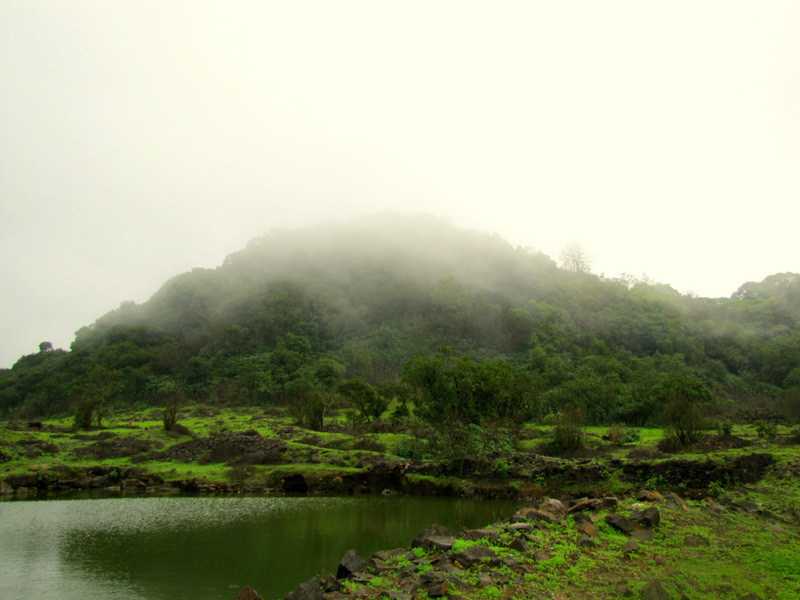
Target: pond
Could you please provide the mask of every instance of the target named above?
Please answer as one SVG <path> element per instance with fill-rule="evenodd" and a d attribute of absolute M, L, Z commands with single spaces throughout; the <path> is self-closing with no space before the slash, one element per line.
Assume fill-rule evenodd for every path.
<path fill-rule="evenodd" d="M 263 498 L 145 498 L 19 502 L 0 502 L 0 598 L 7 600 L 28 598 L 68 600 L 152 600 L 186 598 L 197 600 L 232 600 L 243 585 L 253 585 L 265 599 L 277 599 L 303 581 L 320 572 L 333 572 L 346 549 L 356 548 L 363 556 L 382 549 L 407 545 L 418 532 L 436 522 L 452 528 L 478 527 L 511 515 L 515 507 L 512 502 L 409 497 Z"/>

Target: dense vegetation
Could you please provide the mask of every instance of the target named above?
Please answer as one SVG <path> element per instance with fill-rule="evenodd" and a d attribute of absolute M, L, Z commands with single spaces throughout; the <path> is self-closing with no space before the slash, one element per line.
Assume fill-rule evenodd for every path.
<path fill-rule="evenodd" d="M 349 224 L 272 233 L 254 240 L 215 269 L 196 269 L 169 280 L 150 300 L 140 305 L 127 302 L 78 332 L 70 351 L 54 349 L 47 343 L 0 374 L 0 412 L 28 417 L 72 413 L 83 427 L 101 419 L 108 407 L 160 403 L 174 406 L 179 398 L 224 404 L 281 404 L 306 426 L 321 428 L 329 408 L 349 402 L 364 420 L 380 416 L 390 403 L 399 417 L 412 411 L 431 423 L 475 424 L 491 421 L 552 418 L 568 406 L 589 423 L 653 424 L 701 407 L 752 417 L 792 417 L 800 407 L 800 275 L 787 273 L 743 285 L 728 300 L 683 296 L 668 286 L 627 278 L 610 279 L 591 274 L 580 256 L 571 255 L 562 268 L 544 254 L 512 246 L 496 236 L 461 230 L 426 217 L 371 218 Z"/>

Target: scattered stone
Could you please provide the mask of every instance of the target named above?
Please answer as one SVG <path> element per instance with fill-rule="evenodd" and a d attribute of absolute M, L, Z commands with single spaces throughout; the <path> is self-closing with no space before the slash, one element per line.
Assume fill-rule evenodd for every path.
<path fill-rule="evenodd" d="M 645 528 L 650 529 L 657 527 L 660 522 L 660 513 L 658 509 L 654 507 L 650 507 L 640 512 L 634 513 L 633 518 L 639 525 Z"/>
<path fill-rule="evenodd" d="M 419 547 L 428 548 L 427 541 L 429 538 L 436 537 L 451 537 L 450 531 L 445 527 L 438 524 L 434 524 L 430 527 L 425 529 L 412 540 L 411 547 Z"/>
<path fill-rule="evenodd" d="M 463 531 L 460 537 L 467 540 L 476 540 L 486 538 L 486 539 L 495 540 L 499 537 L 499 531 L 492 529 L 487 528 L 483 529 L 475 529 Z M 528 523 L 513 523 L 512 528 L 514 525 L 527 524 Z"/>
<path fill-rule="evenodd" d="M 256 591 L 256 590 L 249 586 L 245 586 L 239 593 L 236 600 L 264 600 Z"/>
<path fill-rule="evenodd" d="M 412 547 L 421 547 L 430 550 L 446 551 L 451 549 L 455 541 L 454 537 L 448 536 L 430 535 L 415 539 L 412 543 Z"/>
<path fill-rule="evenodd" d="M 636 524 L 632 519 L 616 514 L 611 513 L 605 517 L 605 521 L 613 528 L 625 534 L 630 535 L 636 528 Z"/>
<path fill-rule="evenodd" d="M 670 492 L 665 495 L 667 501 L 670 505 L 680 509 L 684 512 L 688 512 L 689 509 L 687 503 L 677 494 L 673 492 Z"/>
<path fill-rule="evenodd" d="M 543 511 L 551 514 L 560 518 L 566 517 L 567 510 L 564 504 L 559 500 L 552 498 L 546 498 L 540 503 L 539 509 Z"/>
<path fill-rule="evenodd" d="M 534 558 L 536 562 L 541 562 L 549 560 L 552 556 L 548 551 L 544 550 L 539 550 L 534 553 Z"/>
<path fill-rule="evenodd" d="M 434 598 L 447 596 L 448 590 L 448 582 L 442 574 L 435 571 L 431 571 L 423 575 L 420 580 L 421 586 L 425 591 L 429 597 Z"/>
<path fill-rule="evenodd" d="M 637 497 L 638 500 L 648 502 L 664 502 L 664 496 L 660 493 L 656 491 L 646 490 L 641 490 Z"/>
<path fill-rule="evenodd" d="M 569 514 L 573 514 L 585 511 L 596 511 L 606 509 L 614 508 L 617 506 L 618 502 L 617 498 L 610 496 L 609 497 L 597 498 L 582 498 L 575 502 L 568 510 Z"/>
<path fill-rule="evenodd" d="M 510 548 L 519 552 L 524 553 L 527 551 L 527 544 L 522 537 L 518 537 L 513 540 L 509 546 Z"/>
<path fill-rule="evenodd" d="M 529 523 L 525 522 L 518 523 L 513 523 L 506 528 L 512 532 L 527 532 L 533 530 L 533 526 Z"/>
<path fill-rule="evenodd" d="M 364 569 L 366 562 L 355 550 L 352 549 L 347 551 L 340 561 L 336 575 L 337 579 L 347 579 L 352 578 L 354 574 Z"/>
<path fill-rule="evenodd" d="M 324 600 L 324 595 L 319 577 L 315 577 L 299 585 L 296 589 L 285 596 L 285 600 Z"/>
<path fill-rule="evenodd" d="M 641 541 L 648 541 L 652 539 L 654 535 L 652 529 L 636 529 L 630 534 L 631 538 Z"/>
<path fill-rule="evenodd" d="M 497 561 L 497 555 L 488 547 L 480 545 L 476 545 L 456 553 L 452 554 L 452 560 L 464 567 L 469 568 L 477 564 L 484 562 L 488 562 L 493 563 Z"/>
<path fill-rule="evenodd" d="M 597 526 L 592 523 L 592 522 L 587 520 L 576 523 L 576 530 L 583 535 L 593 538 L 597 536 L 598 532 Z"/>
<path fill-rule="evenodd" d="M 524 519 L 545 521 L 553 523 L 558 523 L 562 520 L 561 517 L 555 515 L 549 512 L 534 508 L 529 507 L 518 510 L 515 516 Z"/>

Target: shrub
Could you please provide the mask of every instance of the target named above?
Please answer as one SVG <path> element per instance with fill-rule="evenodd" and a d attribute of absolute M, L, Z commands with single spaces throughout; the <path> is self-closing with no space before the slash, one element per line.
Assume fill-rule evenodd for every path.
<path fill-rule="evenodd" d="M 768 440 L 769 441 L 774 440 L 777 436 L 777 426 L 774 422 L 768 421 L 761 421 L 756 424 L 756 428 L 757 434 L 760 439 Z"/>
<path fill-rule="evenodd" d="M 607 435 L 607 438 L 612 444 L 617 445 L 636 443 L 640 440 L 640 434 L 638 430 L 633 428 L 627 428 L 621 424 L 616 424 L 609 427 Z"/>
<path fill-rule="evenodd" d="M 669 403 L 664 411 L 664 420 L 668 430 L 666 438 L 667 444 L 676 449 L 688 446 L 698 441 L 703 427 L 703 418 L 698 406 L 693 402 L 680 398 Z"/>
<path fill-rule="evenodd" d="M 77 429 L 87 430 L 91 428 L 94 417 L 94 413 L 96 408 L 96 403 L 90 400 L 83 400 L 78 403 L 74 417 L 74 428 Z"/>
<path fill-rule="evenodd" d="M 717 427 L 718 433 L 721 437 L 728 438 L 732 437 L 733 425 L 729 422 L 723 421 L 718 423 Z"/>
<path fill-rule="evenodd" d="M 583 412 L 578 408 L 571 407 L 562 410 L 553 431 L 552 448 L 557 451 L 564 452 L 579 450 L 584 447 L 583 418 Z"/>

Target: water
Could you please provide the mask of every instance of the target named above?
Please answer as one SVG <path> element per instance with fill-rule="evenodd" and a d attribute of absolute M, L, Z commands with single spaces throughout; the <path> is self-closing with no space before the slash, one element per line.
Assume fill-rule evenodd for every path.
<path fill-rule="evenodd" d="M 363 498 L 153 498 L 20 502 L 0 502 L 0 599 L 9 600 L 36 598 L 40 600 L 152 600 L 186 598 L 197 600 L 224 600 L 234 598 L 243 585 L 252 585 L 267 599 L 278 598 L 303 581 L 320 572 L 332 572 L 346 549 L 355 548 L 364 555 L 382 549 L 407 545 L 420 530 L 434 523 L 455 527 L 477 527 L 511 515 L 515 506 L 510 502 L 449 499 L 393 497 Z"/>

